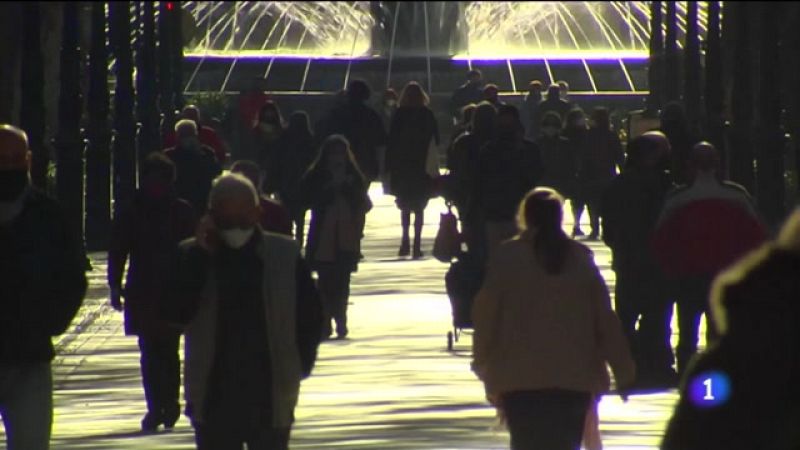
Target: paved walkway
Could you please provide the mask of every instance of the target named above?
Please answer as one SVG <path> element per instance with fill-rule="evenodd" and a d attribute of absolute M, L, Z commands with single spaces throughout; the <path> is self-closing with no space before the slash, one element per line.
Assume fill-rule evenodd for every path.
<path fill-rule="evenodd" d="M 420 261 L 400 260 L 395 256 L 399 243 L 399 215 L 390 197 L 383 197 L 378 186 L 371 192 L 376 206 L 369 216 L 364 247 L 365 261 L 353 279 L 350 340 L 323 343 L 314 375 L 303 383 L 291 447 L 295 449 L 507 449 L 507 432 L 493 430 L 494 412 L 484 401 L 482 385 L 469 370 L 471 336 L 465 335 L 452 354 L 446 351 L 446 337 L 452 318 L 442 279 L 448 266 L 428 257 Z M 144 437 L 137 433 L 144 406 L 138 363 L 138 350 L 135 338 L 123 336 L 121 315 L 107 307 L 104 283 L 105 264 L 101 255 L 95 255 L 89 295 L 72 332 L 59 340 L 60 353 L 55 363 L 56 385 L 56 412 L 52 448 L 60 450 L 85 449 L 194 449 L 192 429 L 183 417 L 173 432 Z M 600 404 L 601 429 L 607 449 L 656 449 L 666 421 L 678 396 L 673 392 L 632 397 L 626 405 L 616 396 L 605 397 Z M 430 250 L 443 204 L 433 200 L 427 211 L 424 248 Z M 613 292 L 614 277 L 609 268 L 609 251 L 601 243 L 590 244 Z"/>

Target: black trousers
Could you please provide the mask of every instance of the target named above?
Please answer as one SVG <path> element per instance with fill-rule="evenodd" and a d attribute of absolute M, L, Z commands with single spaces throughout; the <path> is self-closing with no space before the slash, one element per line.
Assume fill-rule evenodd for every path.
<path fill-rule="evenodd" d="M 712 277 L 694 277 L 675 280 L 673 284 L 673 290 L 677 305 L 677 311 L 679 331 L 679 341 L 676 351 L 678 368 L 680 372 L 684 371 L 689 361 L 697 351 L 699 336 L 699 326 L 702 314 L 706 313 L 707 319 L 707 341 L 712 342 L 716 337 L 714 326 L 710 319 L 709 299 Z"/>
<path fill-rule="evenodd" d="M 323 306 L 323 333 L 329 334 L 331 327 L 331 319 L 335 320 L 337 334 L 342 335 L 347 334 L 347 308 L 349 299 L 350 291 L 351 270 L 349 265 L 333 263 L 322 265 L 318 268 L 318 286 Z"/>
<path fill-rule="evenodd" d="M 616 311 L 628 340 L 640 374 L 645 377 L 650 373 L 660 374 L 672 368 L 674 358 L 671 345 L 671 332 L 672 304 L 663 279 L 658 275 L 645 270 L 616 270 L 617 277 L 615 292 Z M 640 328 L 635 329 L 638 319 Z"/>
<path fill-rule="evenodd" d="M 582 440 L 585 418 L 591 398 L 591 393 L 554 389 L 547 390 L 519 391 L 506 394 L 502 397 L 503 406 L 511 436 L 511 450 L 579 450 Z"/>
<path fill-rule="evenodd" d="M 179 400 L 180 378 L 180 366 L 179 351 L 180 333 L 171 333 L 157 336 L 139 336 L 139 346 L 141 354 L 140 365 L 148 412 L 158 414 L 177 417 L 180 413 Z"/>
<path fill-rule="evenodd" d="M 240 428 L 223 423 L 205 423 L 198 425 L 195 429 L 195 437 L 197 450 L 242 450 L 243 444 L 247 444 L 248 450 L 287 450 L 290 438 L 290 428 L 280 428 L 262 427 L 254 428 L 249 432 L 243 434 L 235 430 Z"/>

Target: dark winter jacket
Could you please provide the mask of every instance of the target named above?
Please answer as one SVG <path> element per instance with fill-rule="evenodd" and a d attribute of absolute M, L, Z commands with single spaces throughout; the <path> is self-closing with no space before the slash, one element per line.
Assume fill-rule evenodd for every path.
<path fill-rule="evenodd" d="M 559 136 L 552 137 L 542 136 L 536 143 L 540 150 L 544 171 L 544 175 L 540 182 L 541 185 L 551 187 L 567 198 L 572 198 L 576 192 L 577 184 L 578 160 L 577 148 L 570 143 L 566 138 Z"/>
<path fill-rule="evenodd" d="M 681 397 L 668 424 L 661 448 L 665 450 L 792 450 L 800 448 L 800 332 L 800 255 L 768 243 L 721 275 L 712 290 L 712 316 L 724 326 L 718 343 L 697 357 L 689 367 L 680 389 Z M 690 396 L 690 390 L 704 390 L 703 382 L 710 371 L 723 373 L 730 381 L 730 397 L 720 405 L 712 406 L 703 401 L 703 391 L 694 402 Z"/>
<path fill-rule="evenodd" d="M 377 179 L 379 170 L 377 152 L 378 147 L 387 144 L 387 134 L 381 116 L 373 109 L 365 104 L 355 103 L 348 103 L 332 110 L 324 124 L 324 131 L 319 137 L 323 139 L 333 134 L 343 134 L 350 143 L 352 151 L 360 168 L 369 181 Z"/>
<path fill-rule="evenodd" d="M 598 183 L 607 184 L 617 174 L 616 168 L 624 163 L 624 153 L 618 136 L 611 130 L 593 128 L 588 130 L 585 137 L 586 143 L 579 155 L 579 170 L 578 174 L 580 184 L 585 187 L 591 187 Z"/>
<path fill-rule="evenodd" d="M 539 149 L 534 143 L 520 139 L 512 140 L 494 139 L 486 144 L 480 151 L 474 188 L 470 210 L 484 220 L 492 222 L 503 222 L 513 220 L 521 201 L 527 192 L 532 189 L 540 182 L 543 172 L 543 168 Z"/>
<path fill-rule="evenodd" d="M 448 165 L 449 171 L 447 197 L 452 200 L 458 209 L 461 219 L 466 219 L 470 217 L 469 207 L 472 202 L 471 199 L 474 194 L 478 169 L 480 150 L 488 141 L 488 137 L 482 137 L 472 132 L 468 132 L 456 139 L 453 145 L 453 151 L 448 157 Z"/>
<path fill-rule="evenodd" d="M 25 195 L 24 205 L 20 215 L 9 223 L 0 224 L 0 364 L 47 362 L 55 356 L 51 338 L 64 333 L 80 307 L 87 289 L 86 268 L 86 257 L 77 232 L 71 229 L 59 205 L 39 191 L 31 188 Z"/>
<path fill-rule="evenodd" d="M 221 167 L 214 154 L 212 149 L 202 144 L 198 149 L 175 147 L 166 150 L 165 154 L 175 164 L 176 170 L 175 190 L 178 197 L 187 201 L 198 215 L 206 211 L 212 182 L 221 172 Z"/>
<path fill-rule="evenodd" d="M 395 113 L 392 120 L 386 157 L 386 170 L 390 177 L 391 193 L 401 199 L 406 198 L 415 200 L 423 198 L 427 200 L 429 193 L 430 176 L 426 173 L 426 163 L 429 149 L 432 141 L 438 146 L 439 142 L 439 134 L 437 124 L 432 110 L 427 107 L 416 108 L 408 107 L 400 107 Z"/>
<path fill-rule="evenodd" d="M 173 196 L 168 197 L 161 201 L 156 201 L 139 192 L 131 206 L 114 220 L 108 259 L 108 284 L 113 287 L 122 287 L 122 279 L 126 261 L 129 261 L 124 291 L 125 333 L 136 335 L 158 335 L 168 331 L 166 324 L 160 317 L 160 309 L 163 303 L 170 301 L 166 293 L 168 276 L 178 263 L 178 243 L 194 235 L 197 218 L 191 206 L 185 201 Z"/>
<path fill-rule="evenodd" d="M 275 180 L 280 200 L 292 216 L 302 214 L 306 208 L 300 197 L 300 181 L 315 157 L 314 139 L 313 135 L 301 136 L 292 135 L 287 132 L 282 136 L 277 155 L 277 179 Z"/>
<path fill-rule="evenodd" d="M 461 115 L 461 109 L 465 106 L 471 103 L 478 104 L 483 100 L 483 85 L 474 85 L 467 82 L 455 90 L 451 98 L 451 112 L 454 117 L 459 118 Z"/>
<path fill-rule="evenodd" d="M 549 112 L 555 112 L 561 117 L 562 121 L 565 121 L 567 113 L 572 109 L 572 105 L 568 102 L 559 98 L 555 99 L 548 98 L 540 103 L 539 108 L 539 116 L 543 117 Z"/>

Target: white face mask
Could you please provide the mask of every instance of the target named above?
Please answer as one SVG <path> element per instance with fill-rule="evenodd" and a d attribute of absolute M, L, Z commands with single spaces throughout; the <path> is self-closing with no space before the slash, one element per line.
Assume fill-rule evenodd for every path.
<path fill-rule="evenodd" d="M 221 230 L 219 233 L 222 240 L 230 247 L 234 249 L 238 249 L 244 246 L 250 239 L 255 231 L 254 228 L 245 229 L 235 228 L 228 230 Z"/>

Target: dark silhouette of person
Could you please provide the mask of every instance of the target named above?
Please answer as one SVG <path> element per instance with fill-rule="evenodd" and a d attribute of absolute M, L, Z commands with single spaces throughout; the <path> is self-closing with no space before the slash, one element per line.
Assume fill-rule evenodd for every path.
<path fill-rule="evenodd" d="M 316 156 L 314 135 L 310 127 L 310 121 L 308 115 L 305 111 L 295 111 L 290 115 L 288 124 L 278 150 L 277 161 L 278 171 L 277 190 L 279 198 L 288 211 L 294 226 L 294 236 L 301 245 L 304 240 L 305 217 L 308 205 L 303 204 L 300 189 L 300 180 L 305 173 Z"/>
<path fill-rule="evenodd" d="M 500 245 L 489 262 L 485 281 L 475 300 L 472 311 L 475 334 L 473 342 L 473 370 L 484 383 L 488 400 L 504 414 L 511 434 L 511 450 L 547 449 L 552 450 L 576 450 L 580 448 L 585 419 L 594 395 L 608 390 L 609 384 L 606 362 L 610 363 L 622 398 L 635 377 L 635 366 L 618 319 L 612 310 L 607 287 L 589 249 L 568 237 L 562 229 L 563 199 L 550 188 L 537 188 L 525 196 L 519 209 L 521 233 Z"/>
<path fill-rule="evenodd" d="M 612 251 L 612 268 L 616 273 L 615 302 L 617 312 L 637 363 L 637 387 L 644 389 L 674 387 L 677 382 L 677 375 L 673 368 L 673 355 L 670 341 L 672 308 L 663 274 L 650 247 L 650 242 L 666 195 L 671 186 L 668 173 L 659 168 L 659 163 L 669 151 L 669 142 L 662 132 L 652 131 L 632 139 L 628 146 L 627 158 L 622 173 L 612 180 L 603 197 L 601 216 L 604 229 L 603 238 Z"/>
<path fill-rule="evenodd" d="M 572 109 L 571 104 L 560 97 L 561 88 L 557 84 L 553 84 L 548 88 L 547 97 L 539 106 L 539 113 L 543 116 L 548 112 L 554 112 L 558 114 L 562 120 L 562 123 L 566 118 L 567 113 Z"/>
<path fill-rule="evenodd" d="M 159 315 L 163 304 L 171 300 L 168 295 L 168 275 L 178 264 L 178 243 L 194 235 L 197 219 L 194 211 L 189 203 L 177 197 L 174 186 L 176 175 L 175 165 L 163 154 L 153 152 L 144 162 L 141 171 L 141 186 L 133 202 L 113 221 L 107 268 L 111 306 L 118 311 L 124 310 L 125 334 L 138 336 L 142 379 L 148 411 L 141 422 L 142 431 L 153 432 L 162 424 L 167 430 L 173 428 L 181 413 L 179 402 L 180 370 L 179 344 L 181 334 L 180 329 L 172 327 Z M 123 288 L 123 279 L 126 262 L 128 267 Z"/>
<path fill-rule="evenodd" d="M 278 104 L 270 100 L 264 104 L 259 112 L 258 122 L 251 132 L 251 147 L 249 152 L 251 156 L 247 158 L 257 162 L 262 169 L 264 184 L 262 188 L 264 192 L 270 195 L 276 192 L 278 179 L 280 175 L 277 161 L 283 135 L 285 131 L 285 124 Z"/>
<path fill-rule="evenodd" d="M 686 184 L 690 182 L 689 177 L 689 161 L 692 148 L 697 141 L 691 132 L 683 106 L 677 102 L 672 102 L 665 105 L 661 113 L 661 123 L 660 130 L 666 135 L 670 142 L 671 151 L 668 163 L 673 183 L 677 185 Z"/>
<path fill-rule="evenodd" d="M 335 329 L 338 338 L 343 339 L 349 335 L 347 315 L 351 273 L 357 270 L 360 257 L 360 248 L 365 218 L 372 205 L 367 193 L 368 181 L 361 171 L 345 137 L 333 134 L 324 141 L 315 160 L 302 180 L 302 188 L 306 202 L 312 208 L 306 247 L 306 259 L 318 275 L 319 288 L 323 303 L 323 324 L 321 332 L 322 339 L 328 339 L 334 331 L 331 322 L 335 320 Z"/>
<path fill-rule="evenodd" d="M 585 206 L 579 195 L 580 194 L 577 176 L 580 169 L 580 165 L 581 159 L 584 153 L 588 152 L 591 144 L 588 138 L 588 128 L 584 111 L 578 108 L 574 108 L 569 111 L 564 120 L 562 134 L 568 142 L 569 152 L 571 157 L 573 178 L 571 178 L 570 190 L 563 195 L 570 200 L 574 224 L 572 232 L 573 237 L 585 236 L 580 226 L 580 220 Z M 593 232 L 588 237 L 589 240 L 597 240 L 599 228 L 599 223 L 591 223 Z"/>
<path fill-rule="evenodd" d="M 551 187 L 564 197 L 570 199 L 574 198 L 577 186 L 577 149 L 572 142 L 562 135 L 562 123 L 560 117 L 555 112 L 549 112 L 543 117 L 541 126 L 542 134 L 535 142 L 539 149 L 544 170 L 543 176 L 538 184 L 542 186 Z"/>
<path fill-rule="evenodd" d="M 687 364 L 697 349 L 700 319 L 703 314 L 709 319 L 708 299 L 712 280 L 723 269 L 733 263 L 743 255 L 763 243 L 767 233 L 748 192 L 740 185 L 718 179 L 719 163 L 719 153 L 709 142 L 701 142 L 694 146 L 689 157 L 686 175 L 690 182 L 675 189 L 667 196 L 653 236 L 653 249 L 658 262 L 666 275 L 677 304 L 678 325 L 680 332 L 676 355 L 679 374 L 685 371 Z M 707 341 L 712 343 L 715 337 L 713 327 L 707 326 Z"/>
<path fill-rule="evenodd" d="M 253 159 L 254 155 L 249 154 L 252 137 L 252 131 L 257 125 L 259 121 L 259 114 L 263 105 L 272 98 L 264 92 L 267 90 L 266 79 L 259 77 L 252 79 L 246 89 L 241 92 L 235 104 L 235 109 L 231 115 L 234 119 L 234 127 L 237 137 L 236 141 L 238 144 L 234 146 L 232 157 L 234 160 L 243 159 Z"/>
<path fill-rule="evenodd" d="M 603 194 L 612 180 L 623 166 L 625 157 L 619 137 L 613 129 L 610 122 L 608 109 L 599 106 L 591 112 L 589 128 L 585 135 L 579 156 L 578 185 L 578 194 L 575 201 L 576 211 L 576 225 L 580 220 L 584 205 L 588 208 L 591 226 L 590 237 L 597 238 L 601 230 L 600 218 Z"/>
<path fill-rule="evenodd" d="M 256 188 L 259 195 L 261 219 L 260 220 L 260 225 L 263 230 L 284 235 L 292 236 L 292 222 L 287 208 L 282 204 L 265 196 L 259 187 L 263 184 L 262 179 L 263 175 L 259 167 L 255 162 L 247 160 L 239 160 L 232 165 L 230 171 L 245 176 Z"/>
<path fill-rule="evenodd" d="M 258 225 L 260 218 L 258 193 L 251 182 L 241 174 L 227 174 L 216 178 L 210 196 L 209 213 L 201 222 L 195 237 L 181 243 L 179 262 L 170 287 L 175 303 L 163 310 L 164 317 L 183 327 L 185 334 L 184 390 L 187 401 L 187 414 L 193 425 L 198 450 L 239 449 L 245 444 L 252 449 L 287 449 L 302 378 L 309 377 L 314 365 L 320 339 L 321 307 L 314 282 L 296 243 L 291 237 L 263 232 Z"/>
<path fill-rule="evenodd" d="M 178 197 L 188 201 L 196 213 L 200 215 L 207 209 L 208 197 L 212 181 L 221 171 L 221 167 L 214 154 L 212 149 L 200 143 L 196 123 L 188 118 L 176 122 L 175 129 L 178 139 L 178 144 L 174 147 L 165 150 L 165 155 L 175 164 L 176 172 L 175 190 Z"/>
<path fill-rule="evenodd" d="M 387 133 L 380 115 L 367 104 L 371 94 L 369 86 L 362 80 L 352 80 L 349 85 L 346 92 L 346 102 L 342 105 L 333 109 L 329 114 L 325 122 L 323 130 L 318 137 L 322 140 L 334 134 L 344 135 L 347 139 L 360 168 L 369 182 L 375 181 L 379 175 L 378 148 L 387 144 Z"/>
<path fill-rule="evenodd" d="M 484 244 L 480 252 L 485 259 L 491 257 L 492 252 L 501 242 L 514 236 L 518 232 L 515 217 L 519 203 L 528 191 L 538 184 L 544 172 L 539 149 L 534 143 L 523 139 L 524 132 L 517 108 L 511 105 L 504 105 L 498 109 L 494 126 L 494 138 L 481 149 L 478 159 L 478 168 L 474 185 L 473 201 L 484 230 Z"/>
<path fill-rule="evenodd" d="M 0 354 L 0 409 L 6 433 L 6 443 L 9 450 L 48 450 L 53 420 L 53 383 L 51 363 L 55 355 L 51 339 L 64 333 L 81 306 L 87 287 L 85 254 L 82 247 L 79 230 L 72 229 L 63 209 L 53 200 L 31 185 L 29 173 L 31 160 L 27 136 L 24 131 L 7 124 L 0 124 Z"/>
<path fill-rule="evenodd" d="M 800 211 L 796 210 L 785 223 L 775 240 L 764 244 L 719 274 L 713 282 L 710 295 L 711 322 L 719 339 L 689 362 L 681 383 L 680 398 L 668 423 L 660 449 L 665 450 L 700 450 L 793 449 L 800 448 L 800 436 L 797 425 L 800 401 L 797 379 L 800 374 L 800 329 L 797 325 L 800 320 L 800 228 Z"/>
<path fill-rule="evenodd" d="M 540 112 L 540 104 L 542 101 L 542 91 L 543 87 L 541 81 L 537 80 L 532 80 L 528 86 L 528 91 L 526 94 L 520 111 L 522 120 L 525 127 L 525 138 L 529 140 L 534 141 L 540 137 L 540 127 L 542 118 Z"/>
<path fill-rule="evenodd" d="M 483 101 L 487 101 L 497 108 L 507 104 L 499 99 L 499 87 L 495 84 L 487 84 L 483 89 L 482 93 Z"/>
<path fill-rule="evenodd" d="M 418 83 L 410 82 L 404 88 L 400 98 L 400 106 L 394 116 L 390 129 L 386 165 L 391 194 L 396 197 L 396 203 L 401 212 L 402 239 L 398 255 L 402 257 L 411 254 L 411 246 L 409 232 L 412 211 L 414 215 L 414 228 L 413 257 L 417 259 L 423 256 L 421 249 L 421 237 L 424 220 L 424 211 L 431 196 L 433 180 L 425 169 L 429 151 L 437 151 L 440 140 L 437 123 L 433 112 L 428 106 L 429 100 L 427 95 Z"/>
<path fill-rule="evenodd" d="M 455 90 L 451 97 L 450 108 L 454 123 L 458 121 L 461 110 L 463 107 L 471 103 L 479 103 L 484 99 L 483 92 L 483 81 L 481 71 L 474 69 L 467 72 L 467 81 Z"/>
<path fill-rule="evenodd" d="M 225 143 L 221 140 L 214 128 L 203 124 L 201 120 L 201 113 L 199 108 L 195 105 L 188 105 L 183 108 L 178 119 L 189 119 L 194 121 L 198 128 L 198 134 L 200 142 L 212 149 L 220 165 L 224 165 L 227 159 L 227 151 Z M 163 145 L 164 148 L 170 148 L 177 145 L 177 134 L 173 131 L 166 135 Z"/>

